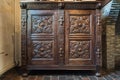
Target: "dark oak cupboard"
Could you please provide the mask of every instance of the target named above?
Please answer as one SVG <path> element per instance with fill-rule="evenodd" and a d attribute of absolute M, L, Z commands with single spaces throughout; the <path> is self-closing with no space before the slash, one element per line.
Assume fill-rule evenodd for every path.
<path fill-rule="evenodd" d="M 21 49 L 22 63 L 22 67 L 28 70 L 95 70 L 97 71 L 97 75 L 99 75 L 101 63 L 101 31 L 100 14 L 101 2 L 99 1 L 95 1 L 69 2 L 44 2 L 36 1 L 28 2 L 22 1 L 21 4 Z"/>

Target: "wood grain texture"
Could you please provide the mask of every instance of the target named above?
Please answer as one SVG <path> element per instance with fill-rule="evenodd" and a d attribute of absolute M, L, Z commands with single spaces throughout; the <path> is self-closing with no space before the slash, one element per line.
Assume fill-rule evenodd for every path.
<path fill-rule="evenodd" d="M 16 65 L 17 63 L 20 67 L 21 63 L 21 12 L 19 4 L 20 0 L 15 0 L 15 59 Z"/>
<path fill-rule="evenodd" d="M 100 19 L 99 10 L 97 10 L 101 8 L 101 2 L 97 1 L 89 2 L 80 2 L 76 3 L 70 2 L 40 2 L 34 1 L 36 2 L 21 2 L 22 16 L 21 14 L 22 20 L 21 19 L 22 34 L 21 32 L 22 38 L 21 37 L 22 41 L 21 40 L 22 48 L 22 61 L 23 65 L 26 65 L 26 68 L 30 70 L 42 70 L 40 69 L 49 70 L 56 70 L 54 69 L 63 70 L 94 70 L 98 69 L 100 59 L 99 56 L 101 52 L 101 26 Z M 88 5 L 90 6 L 85 6 Z"/>
<path fill-rule="evenodd" d="M 66 37 L 65 36 L 66 40 L 66 59 L 65 57 L 66 64 L 71 65 L 95 65 L 94 58 L 95 54 L 94 53 L 95 46 L 94 45 L 95 30 L 94 32 L 95 29 L 94 22 L 95 19 L 94 18 L 95 12 L 92 10 L 67 10 L 65 14 L 67 15 L 65 17 L 66 21 L 65 25 L 66 25 L 65 31 Z M 87 33 L 86 31 L 86 27 L 88 31 Z M 74 16 L 75 18 L 72 17 Z M 70 19 L 72 18 L 73 20 Z M 85 19 L 80 19 L 83 18 Z"/>
<path fill-rule="evenodd" d="M 33 64 L 40 65 L 40 64 L 47 65 L 54 64 L 54 66 L 57 62 L 57 56 L 56 56 L 58 52 L 57 51 L 57 47 L 56 49 L 57 43 L 57 39 L 56 41 L 57 33 L 56 28 L 57 28 L 56 26 L 58 22 L 56 21 L 57 17 L 56 11 L 52 10 L 51 11 L 49 10 L 35 10 L 37 11 L 33 10 L 29 10 L 28 13 L 29 14 L 28 17 L 28 21 L 27 25 L 29 26 L 27 29 L 27 42 L 28 40 L 27 45 L 27 52 L 30 54 L 26 54 L 30 57 L 28 57 L 29 65 Z"/>
<path fill-rule="evenodd" d="M 14 33 L 14 29 L 15 25 L 14 27 L 15 22 L 14 17 L 15 17 L 14 14 L 15 16 L 14 9 L 14 0 L 4 0 L 0 2 L 0 74 L 1 74 L 10 68 L 13 67 L 14 63 L 13 59 L 14 61 L 13 55 L 14 57 L 14 35 L 15 37 Z"/>

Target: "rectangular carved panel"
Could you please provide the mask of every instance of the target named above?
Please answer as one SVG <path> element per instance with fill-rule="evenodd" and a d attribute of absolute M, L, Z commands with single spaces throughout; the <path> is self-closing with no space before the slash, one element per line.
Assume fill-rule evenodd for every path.
<path fill-rule="evenodd" d="M 94 48 L 94 37 L 95 33 L 94 35 L 95 30 L 94 23 L 94 12 L 89 10 L 67 10 L 65 13 L 66 17 L 65 15 L 66 24 L 65 22 L 66 27 L 65 28 L 66 38 L 65 42 L 66 46 L 65 53 L 66 51 L 65 58 L 65 64 L 68 65 L 87 66 L 85 65 L 94 65 L 94 55 L 95 57 Z"/>
<path fill-rule="evenodd" d="M 70 49 L 69 47 L 70 51 L 70 59 L 89 59 L 90 57 L 90 41 L 70 41 Z"/>
<path fill-rule="evenodd" d="M 90 32 L 90 17 L 85 15 L 78 15 L 80 16 L 76 15 L 74 16 L 70 16 L 70 33 L 73 34 L 78 33 L 82 33 L 89 34 Z"/>
<path fill-rule="evenodd" d="M 53 31 L 53 27 L 52 29 L 53 25 L 53 16 L 32 16 L 32 33 L 52 33 Z"/>
<path fill-rule="evenodd" d="M 33 49 L 32 52 L 33 58 L 42 59 L 49 59 L 53 58 L 54 53 L 53 49 L 54 51 L 53 47 L 54 49 L 53 41 L 33 41 L 32 45 Z"/>
<path fill-rule="evenodd" d="M 28 21 L 27 35 L 28 39 L 27 44 L 28 48 L 29 64 L 30 65 L 55 65 L 57 62 L 57 30 L 56 32 L 57 26 L 56 28 L 57 23 L 56 18 L 57 20 L 57 12 L 54 10 L 28 10 L 28 19 L 29 23 Z"/>

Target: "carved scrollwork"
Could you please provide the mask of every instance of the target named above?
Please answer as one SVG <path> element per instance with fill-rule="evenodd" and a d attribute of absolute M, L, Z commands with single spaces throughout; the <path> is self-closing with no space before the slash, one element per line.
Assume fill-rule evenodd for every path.
<path fill-rule="evenodd" d="M 35 4 L 31 3 L 28 3 L 27 5 L 27 9 L 38 9 L 45 10 L 46 9 L 53 10 L 58 8 L 58 4 L 56 3 L 47 3 L 43 2 L 45 3 L 39 2 L 41 3 L 33 3 Z"/>
<path fill-rule="evenodd" d="M 102 5 L 102 3 L 97 3 L 96 8 L 97 9 L 101 9 Z"/>
<path fill-rule="evenodd" d="M 63 3 L 58 3 L 58 7 L 59 9 L 63 9 L 65 6 L 65 4 Z"/>
<path fill-rule="evenodd" d="M 36 1 L 50 1 L 48 0 L 33 0 Z"/>
<path fill-rule="evenodd" d="M 40 42 L 36 41 L 38 42 L 33 42 L 32 47 L 33 45 L 33 53 L 32 51 L 33 55 L 33 58 L 53 58 L 53 42 L 51 41 L 38 41 Z"/>
<path fill-rule="evenodd" d="M 22 38 L 21 45 L 21 53 L 22 61 L 22 65 L 26 65 L 27 63 L 26 59 L 27 61 L 26 53 L 26 9 L 22 9 L 22 13 L 20 14 L 22 14 L 21 19 L 21 40 Z"/>
<path fill-rule="evenodd" d="M 24 36 L 26 33 L 26 17 L 24 16 L 22 16 L 21 23 L 22 28 L 22 32 L 21 32 Z"/>
<path fill-rule="evenodd" d="M 87 59 L 90 58 L 90 41 L 70 41 L 70 58 L 76 59 L 77 58 Z"/>
<path fill-rule="evenodd" d="M 61 26 L 63 26 L 64 20 L 64 16 L 60 16 L 60 19 L 58 20 Z"/>
<path fill-rule="evenodd" d="M 89 34 L 90 32 L 90 21 L 89 16 L 70 16 L 70 33 L 85 33 Z"/>
<path fill-rule="evenodd" d="M 66 3 L 64 8 L 67 9 L 95 9 L 96 7 L 96 3 L 82 3 L 79 2 L 75 3 Z M 89 6 L 88 7 L 88 5 L 89 5 Z"/>
<path fill-rule="evenodd" d="M 56 3 L 57 2 L 52 2 L 48 3 L 47 1 L 45 2 L 46 1 L 42 2 L 42 1 L 38 3 L 38 2 L 29 3 L 21 2 L 21 8 L 34 9 L 42 9 L 40 10 L 49 9 L 51 10 L 52 8 L 52 10 L 57 9 L 94 9 L 98 8 L 99 4 L 97 7 L 96 5 L 97 3 L 96 2 L 92 2 L 88 3 L 89 2 L 84 3 L 80 2 L 74 3 L 65 2 L 64 4 L 64 2 L 60 2 Z M 46 5 L 46 6 L 45 7 L 45 5 Z M 71 5 L 72 5 L 72 6 L 71 7 Z M 88 5 L 89 5 L 89 6 L 88 7 Z"/>
<path fill-rule="evenodd" d="M 27 6 L 27 4 L 25 3 L 20 3 L 20 5 L 21 9 L 25 9 Z"/>
<path fill-rule="evenodd" d="M 102 41 L 101 43 L 102 37 L 102 32 L 101 19 L 101 12 L 100 7 L 101 9 L 101 3 L 98 3 L 96 11 L 96 21 L 97 19 L 96 23 L 97 21 L 96 26 L 96 61 L 97 69 L 97 73 L 100 73 L 100 67 L 102 64 L 102 60 L 101 62 L 102 56 L 102 43 L 101 45 Z M 98 76 L 99 76 L 99 75 L 98 74 Z"/>
<path fill-rule="evenodd" d="M 53 27 L 52 29 L 53 24 L 52 20 L 53 22 L 53 17 L 51 16 L 32 16 L 32 32 L 35 33 L 52 33 L 53 31 Z"/>

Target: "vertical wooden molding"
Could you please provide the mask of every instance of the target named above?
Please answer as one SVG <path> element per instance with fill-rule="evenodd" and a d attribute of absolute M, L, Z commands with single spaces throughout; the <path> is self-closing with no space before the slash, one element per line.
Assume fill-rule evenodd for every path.
<path fill-rule="evenodd" d="M 101 3 L 98 3 L 96 9 L 97 7 L 96 12 L 96 24 L 97 22 L 96 27 L 96 67 L 97 71 L 96 76 L 100 76 L 101 75 L 100 72 L 101 65 L 102 51 L 102 41 L 101 43 L 102 37 L 102 32 L 101 19 L 101 5 L 102 7 Z"/>
<path fill-rule="evenodd" d="M 60 10 L 62 9 L 58 10 L 58 15 L 59 15 L 58 19 L 59 17 L 58 23 L 59 21 L 58 28 L 58 36 L 59 34 L 58 38 L 58 42 L 59 56 L 59 64 L 62 65 L 64 64 L 64 58 L 65 54 L 64 56 L 65 49 L 64 51 L 65 46 L 64 48 L 65 44 L 64 46 L 65 42 L 64 44 L 65 39 L 64 34 L 65 33 L 64 26 L 64 10 Z M 61 4 L 61 3 L 60 2 L 60 4 Z"/>
<path fill-rule="evenodd" d="M 26 38 L 27 38 L 26 34 L 27 30 L 26 32 L 27 22 L 27 10 L 24 8 L 26 8 L 26 4 L 22 4 L 21 2 L 21 9 L 22 7 L 21 12 L 21 59 L 22 57 L 21 61 L 22 59 L 21 63 L 22 61 L 22 66 L 26 66 L 27 64 L 27 52 L 26 45 L 27 47 L 27 42 Z"/>
<path fill-rule="evenodd" d="M 22 13 L 20 14 L 22 14 L 21 21 L 21 28 L 22 26 L 21 31 L 22 32 L 21 39 L 22 39 L 21 44 L 21 53 L 22 61 L 22 65 L 26 65 L 26 59 L 27 61 L 26 56 L 26 9 L 22 9 Z"/>
<path fill-rule="evenodd" d="M 26 6 L 25 4 L 22 4 L 21 9 L 22 7 L 21 12 L 21 60 L 23 72 L 22 76 L 27 76 L 28 75 L 27 68 L 27 60 L 28 62 L 27 57 L 27 12 L 26 8 L 25 10 Z"/>

